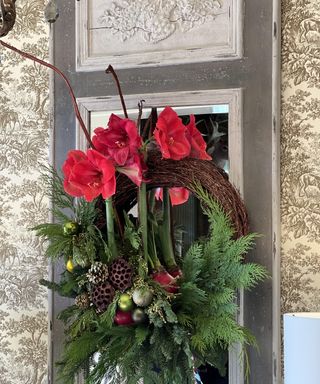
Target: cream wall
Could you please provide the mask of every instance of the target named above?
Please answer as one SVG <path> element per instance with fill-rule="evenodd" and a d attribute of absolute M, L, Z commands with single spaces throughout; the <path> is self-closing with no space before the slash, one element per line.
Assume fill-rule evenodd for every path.
<path fill-rule="evenodd" d="M 282 0 L 282 109 L 281 146 L 281 176 L 282 256 L 282 312 L 301 311 L 320 311 L 320 155 L 320 0 Z"/>
<path fill-rule="evenodd" d="M 0 224 L 0 384 L 47 384 L 47 291 L 38 285 L 39 279 L 47 274 L 47 263 L 43 257 L 42 246 L 27 229 L 47 219 L 48 209 L 44 187 L 39 179 L 39 164 L 48 161 L 48 75 L 47 70 L 24 60 L 15 54 L 0 48 Z M 21 0 L 17 2 L 18 17 L 14 30 L 4 40 L 43 58 L 48 58 L 48 28 L 42 21 L 43 8 L 45 4 L 45 0 Z"/>

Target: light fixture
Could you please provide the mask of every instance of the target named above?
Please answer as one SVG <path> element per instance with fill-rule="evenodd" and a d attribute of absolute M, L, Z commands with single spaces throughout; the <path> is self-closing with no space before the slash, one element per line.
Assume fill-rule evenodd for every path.
<path fill-rule="evenodd" d="M 16 0 L 0 0 L 0 37 L 6 36 L 8 33 L 13 27 L 15 22 L 16 16 L 15 4 Z"/>

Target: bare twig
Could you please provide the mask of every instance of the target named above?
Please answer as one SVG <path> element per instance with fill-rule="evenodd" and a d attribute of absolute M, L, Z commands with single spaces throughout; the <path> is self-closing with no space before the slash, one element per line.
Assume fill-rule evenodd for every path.
<path fill-rule="evenodd" d="M 124 99 L 120 83 L 117 75 L 114 69 L 110 64 L 107 69 L 105 71 L 107 74 L 111 73 L 116 83 L 122 106 L 125 118 L 128 118 L 128 115 Z"/>
<path fill-rule="evenodd" d="M 5 47 L 17 53 L 23 57 L 29 59 L 53 70 L 62 77 L 66 84 L 69 91 L 74 110 L 77 119 L 83 132 L 84 133 L 89 144 L 93 149 L 94 147 L 90 135 L 81 116 L 76 99 L 76 98 L 70 83 L 66 76 L 59 69 L 53 65 L 47 62 L 40 59 L 29 53 L 24 52 L 1 40 L 0 39 L 0 43 Z"/>

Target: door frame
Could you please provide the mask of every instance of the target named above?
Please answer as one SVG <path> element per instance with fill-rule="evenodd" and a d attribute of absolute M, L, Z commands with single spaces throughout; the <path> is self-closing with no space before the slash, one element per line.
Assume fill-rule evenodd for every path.
<path fill-rule="evenodd" d="M 249 214 L 252 230 L 263 234 L 248 259 L 266 265 L 271 277 L 243 297 L 244 315 L 244 323 L 256 335 L 261 352 L 249 349 L 249 358 L 251 366 L 250 384 L 271 384 L 281 384 L 280 321 L 280 158 L 279 154 L 280 138 L 280 35 L 280 0 L 262 0 L 258 2 L 247 2 L 245 7 L 243 28 L 244 55 L 241 59 L 162 67 L 123 69 L 118 72 L 125 95 L 170 92 L 195 92 L 201 90 L 242 89 L 243 112 L 243 195 Z M 60 17 L 52 29 L 53 44 L 52 55 L 54 63 L 69 77 L 78 98 L 115 96 L 117 91 L 111 78 L 102 72 L 77 72 L 75 47 L 76 43 L 75 29 L 73 23 L 77 0 L 64 0 L 60 7 Z M 51 142 L 53 165 L 60 169 L 68 151 L 76 146 L 76 124 L 69 96 L 60 79 L 55 76 L 51 88 L 54 105 L 53 131 Z M 56 320 L 56 314 L 70 303 L 53 293 L 50 303 L 50 339 L 49 384 L 57 381 L 53 362 L 58 360 L 62 350 L 64 334 L 62 323 Z M 53 271 L 53 278 L 58 278 L 61 269 L 58 265 Z"/>

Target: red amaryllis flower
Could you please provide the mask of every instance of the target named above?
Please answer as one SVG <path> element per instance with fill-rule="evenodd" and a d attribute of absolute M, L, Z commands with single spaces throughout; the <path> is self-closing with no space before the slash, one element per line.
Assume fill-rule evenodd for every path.
<path fill-rule="evenodd" d="M 142 155 L 136 154 L 135 155 L 129 158 L 126 163 L 123 167 L 117 167 L 117 171 L 124 174 L 128 177 L 138 186 L 140 186 L 142 181 L 143 181 L 143 173 L 146 169 L 146 165 L 142 159 Z"/>
<path fill-rule="evenodd" d="M 91 201 L 101 194 L 105 200 L 114 194 L 116 189 L 115 168 L 111 160 L 110 160 L 95 150 L 89 149 L 86 154 L 84 152 L 77 150 L 70 151 L 66 160 L 62 168 L 65 177 L 64 180 L 64 188 L 66 192 L 72 196 L 79 197 L 84 197 L 86 201 Z"/>
<path fill-rule="evenodd" d="M 180 187 L 174 187 L 169 189 L 170 200 L 172 205 L 180 205 L 185 203 L 189 198 L 189 192 L 186 188 Z M 161 188 L 157 188 L 155 196 L 157 200 L 163 200 L 163 189 Z"/>
<path fill-rule="evenodd" d="M 187 128 L 186 136 L 189 141 L 191 145 L 190 157 L 205 160 L 212 160 L 211 156 L 206 153 L 206 149 L 207 145 L 198 129 L 196 128 L 195 119 L 194 115 L 190 115 L 190 120 L 189 124 L 185 127 Z"/>
<path fill-rule="evenodd" d="M 179 160 L 189 155 L 191 146 L 189 142 L 186 137 L 186 128 L 177 114 L 171 107 L 166 107 L 159 115 L 154 134 L 156 140 L 159 146 L 162 153 L 163 158 L 177 160 Z"/>
<path fill-rule="evenodd" d="M 92 140 L 96 150 L 100 152 L 104 155 L 113 159 L 117 165 L 124 166 L 128 159 L 136 153 L 142 144 L 142 140 L 138 133 L 138 130 L 135 123 L 129 119 L 123 119 L 113 114 L 112 113 L 109 120 L 107 129 L 103 128 L 96 128 L 94 131 L 95 134 Z"/>

